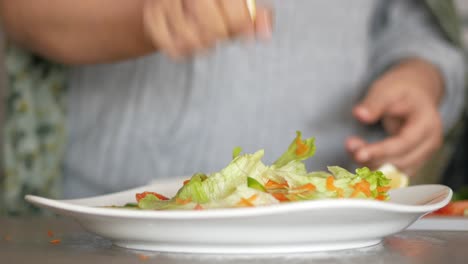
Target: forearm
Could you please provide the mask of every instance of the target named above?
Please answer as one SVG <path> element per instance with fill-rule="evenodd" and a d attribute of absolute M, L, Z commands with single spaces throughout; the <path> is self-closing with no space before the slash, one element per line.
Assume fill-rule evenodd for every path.
<path fill-rule="evenodd" d="M 144 32 L 142 13 L 143 13 L 143 0 L 82 0 L 78 1 L 70 0 L 0 0 L 0 14 L 4 28 L 10 39 L 23 47 L 55 61 L 67 64 L 79 64 L 102 63 L 137 57 L 151 52 L 155 49 Z"/>

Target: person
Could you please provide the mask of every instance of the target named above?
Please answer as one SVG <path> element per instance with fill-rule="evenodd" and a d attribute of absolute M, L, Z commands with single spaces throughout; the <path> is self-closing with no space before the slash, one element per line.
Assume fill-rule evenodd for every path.
<path fill-rule="evenodd" d="M 120 190 L 146 183 L 155 178 L 187 175 L 218 170 L 228 163 L 232 148 L 239 145 L 248 153 L 263 147 L 266 151 L 265 162 L 270 162 L 282 153 L 297 129 L 305 135 L 316 137 L 317 153 L 308 166 L 321 171 L 327 165 L 378 167 L 385 163 L 391 163 L 412 176 L 442 144 L 444 135 L 458 119 L 463 104 L 464 62 L 461 50 L 447 39 L 424 1 L 394 0 L 334 1 L 326 0 L 264 1 L 265 7 L 259 4 L 255 21 L 251 19 L 244 1 L 214 0 L 64 1 L 0 1 L 4 26 L 10 38 L 22 47 L 56 62 L 71 65 L 68 96 L 68 142 L 64 164 L 64 192 L 66 197 L 81 197 Z"/>

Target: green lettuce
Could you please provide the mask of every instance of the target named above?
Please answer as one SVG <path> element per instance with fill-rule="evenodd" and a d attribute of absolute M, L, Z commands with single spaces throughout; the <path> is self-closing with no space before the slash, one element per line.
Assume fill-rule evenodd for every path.
<path fill-rule="evenodd" d="M 390 181 L 381 171 L 372 171 L 366 167 L 358 169 L 353 173 L 343 168 L 336 166 L 329 166 L 327 171 L 318 171 L 308 172 L 304 163 L 305 160 L 313 156 L 315 152 L 314 138 L 302 139 L 301 133 L 297 132 L 296 137 L 289 146 L 287 151 L 270 166 L 263 164 L 261 160 L 265 152 L 261 150 L 253 154 L 241 154 L 242 150 L 239 146 L 233 150 L 231 162 L 221 171 L 210 174 L 196 173 L 179 190 L 176 195 L 169 200 L 160 200 L 155 195 L 149 194 L 138 202 L 138 208 L 145 210 L 185 210 L 269 205 L 281 202 L 336 198 L 361 198 L 365 199 L 386 198 L 385 188 L 379 190 L 378 187 L 387 187 Z M 370 198 L 365 194 L 370 192 Z"/>
<path fill-rule="evenodd" d="M 225 168 L 219 172 L 209 175 L 205 180 L 192 177 L 189 183 L 182 187 L 177 194 L 176 197 L 184 200 L 189 199 L 193 202 L 203 204 L 215 200 L 221 199 L 229 195 L 240 185 L 247 185 L 247 177 L 259 166 L 263 165 L 260 161 L 264 154 L 264 150 L 262 150 L 252 154 L 241 155 L 237 157 Z"/>
<path fill-rule="evenodd" d="M 307 159 L 311 157 L 315 154 L 315 138 L 309 138 L 305 140 L 302 140 L 302 136 L 300 131 L 296 131 L 297 135 L 295 139 L 290 144 L 287 151 L 279 158 L 273 163 L 273 167 L 280 168 L 292 161 L 302 161 Z"/>

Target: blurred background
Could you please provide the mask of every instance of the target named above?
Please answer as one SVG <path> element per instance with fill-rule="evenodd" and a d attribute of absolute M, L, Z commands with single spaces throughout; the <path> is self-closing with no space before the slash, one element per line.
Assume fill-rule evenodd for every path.
<path fill-rule="evenodd" d="M 424 175 L 419 177 L 411 182 L 416 184 L 426 182 L 434 182 L 441 181 L 453 188 L 459 186 L 468 185 L 468 129 L 466 128 L 468 125 L 468 105 L 465 112 L 465 119 L 456 137 L 448 151 L 435 158 L 436 163 L 435 168 L 432 166 L 427 166 L 426 170 L 420 174 Z M 464 42 L 468 44 L 468 0 L 455 0 L 461 20 L 463 29 L 463 34 Z M 5 103 L 5 82 L 4 51 L 5 39 L 0 26 L 0 96 Z M 5 108 L 3 103 L 0 109 L 0 127 L 3 124 Z M 2 174 L 3 170 L 0 170 L 0 184 L 2 181 Z M 0 137 L 0 146 L 1 144 L 2 137 Z M 1 156 L 4 151 L 0 151 Z M 0 160 L 4 159 L 0 156 Z"/>

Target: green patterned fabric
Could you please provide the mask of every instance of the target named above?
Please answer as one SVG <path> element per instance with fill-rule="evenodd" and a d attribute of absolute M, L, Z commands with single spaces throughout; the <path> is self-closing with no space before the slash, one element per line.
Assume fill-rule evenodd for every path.
<path fill-rule="evenodd" d="M 448 0 L 426 0 L 426 4 L 432 12 L 439 23 L 439 24 L 449 40 L 459 46 L 462 46 L 461 24 L 459 19 L 454 1 Z"/>
<path fill-rule="evenodd" d="M 4 135 L 3 156 L 4 173 L 0 191 L 1 196 L 0 200 L 2 213 L 15 214 L 22 214 L 31 212 L 32 208 L 23 200 L 24 194 L 34 194 L 51 197 L 60 197 L 60 191 L 61 167 L 65 141 L 65 68 L 51 63 L 17 48 L 10 44 L 6 44 L 6 68 L 8 88 L 5 97 L 5 120 L 3 130 Z"/>
<path fill-rule="evenodd" d="M 6 118 L 3 129 L 3 159 L 4 172 L 0 179 L 0 214 L 24 214 L 36 211 L 23 200 L 24 194 L 35 194 L 50 197 L 59 197 L 61 188 L 62 161 L 66 139 L 65 123 L 66 119 L 65 99 L 66 95 L 66 70 L 64 66 L 56 65 L 18 48 L 8 43 L 6 49 L 7 88 L 5 106 Z M 456 44 L 460 44 L 460 30 L 453 2 L 444 0 L 427 0 L 426 2 L 439 22 L 447 37 Z"/>

